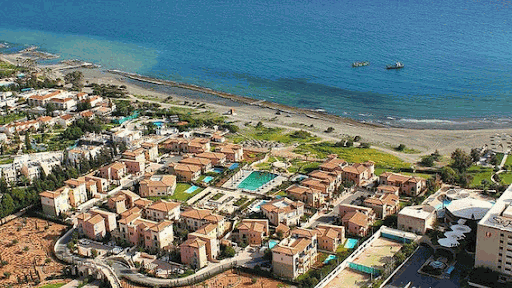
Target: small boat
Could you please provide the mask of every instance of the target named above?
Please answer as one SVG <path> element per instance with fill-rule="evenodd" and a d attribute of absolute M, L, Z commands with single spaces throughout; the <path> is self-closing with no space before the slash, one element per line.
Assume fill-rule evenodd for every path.
<path fill-rule="evenodd" d="M 367 66 L 371 63 L 368 61 L 365 61 L 361 62 L 356 62 L 352 63 L 352 67 L 360 67 Z"/>
<path fill-rule="evenodd" d="M 388 65 L 387 64 L 386 69 L 399 69 L 404 68 L 404 64 L 400 62 L 397 62 L 393 65 Z"/>

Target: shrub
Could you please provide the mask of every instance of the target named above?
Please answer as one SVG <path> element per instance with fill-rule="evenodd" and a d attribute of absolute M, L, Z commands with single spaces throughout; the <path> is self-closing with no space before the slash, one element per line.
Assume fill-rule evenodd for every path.
<path fill-rule="evenodd" d="M 399 144 L 396 148 L 397 151 L 404 151 L 406 147 L 404 144 Z"/>
<path fill-rule="evenodd" d="M 332 133 L 335 129 L 333 127 L 329 127 L 324 131 L 327 133 Z"/>

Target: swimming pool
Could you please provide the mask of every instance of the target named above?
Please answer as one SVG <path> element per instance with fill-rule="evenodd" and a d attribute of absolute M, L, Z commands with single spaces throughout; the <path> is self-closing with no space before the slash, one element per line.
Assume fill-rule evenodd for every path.
<path fill-rule="evenodd" d="M 233 170 L 239 167 L 239 164 L 237 163 L 232 163 L 234 164 L 230 165 L 228 169 L 231 170 Z"/>
<path fill-rule="evenodd" d="M 192 193 L 198 189 L 200 188 L 198 187 L 194 185 L 194 186 L 189 187 L 186 191 L 185 189 L 185 193 L 189 194 Z"/>
<path fill-rule="evenodd" d="M 276 240 L 269 240 L 268 245 L 269 249 L 271 249 L 280 242 Z"/>
<path fill-rule="evenodd" d="M 323 262 L 324 264 L 328 264 L 330 260 L 332 260 L 336 259 L 336 256 L 334 255 L 329 255 Z"/>
<path fill-rule="evenodd" d="M 439 210 L 450 205 L 451 204 L 451 200 L 446 199 L 442 201 L 444 202 L 439 204 L 434 208 L 437 210 Z"/>
<path fill-rule="evenodd" d="M 219 174 L 223 172 L 225 170 L 222 168 L 216 167 L 212 169 L 214 171 L 212 172 L 218 173 L 219 173 Z"/>
<path fill-rule="evenodd" d="M 163 123 L 162 121 L 155 121 L 157 122 L 153 122 L 153 126 L 154 125 L 158 127 L 160 127 L 164 124 Z"/>
<path fill-rule="evenodd" d="M 204 177 L 202 181 L 205 183 L 208 183 L 214 179 L 212 176 L 207 176 L 205 177 Z"/>
<path fill-rule="evenodd" d="M 358 239 L 350 238 L 348 238 L 344 246 L 344 248 L 351 249 L 352 249 L 357 245 L 358 241 Z"/>
<path fill-rule="evenodd" d="M 269 201 L 263 200 L 255 207 L 256 209 L 256 211 L 260 211 L 261 210 L 261 206 L 267 203 Z"/>
<path fill-rule="evenodd" d="M 252 191 L 254 191 L 258 189 L 265 184 L 277 177 L 277 175 L 271 173 L 258 171 L 254 171 L 244 179 L 237 187 L 241 189 L 246 189 Z"/>

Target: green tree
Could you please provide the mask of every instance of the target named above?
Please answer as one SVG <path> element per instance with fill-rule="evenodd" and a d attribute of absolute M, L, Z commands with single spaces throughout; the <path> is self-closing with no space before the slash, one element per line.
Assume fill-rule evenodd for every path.
<path fill-rule="evenodd" d="M 25 147 L 27 150 L 31 150 L 30 134 L 27 130 L 25 137 Z"/>
<path fill-rule="evenodd" d="M 83 83 L 84 77 L 82 72 L 78 71 L 74 71 L 65 75 L 64 79 L 67 83 L 71 83 L 72 85 L 72 89 L 78 91 L 80 91 L 83 87 Z"/>
<path fill-rule="evenodd" d="M 463 172 L 464 172 L 471 166 L 473 162 L 471 156 L 467 154 L 467 153 L 460 149 L 456 149 L 452 154 L 451 157 L 453 161 L 452 165 L 451 166 L 455 169 L 462 173 Z"/>

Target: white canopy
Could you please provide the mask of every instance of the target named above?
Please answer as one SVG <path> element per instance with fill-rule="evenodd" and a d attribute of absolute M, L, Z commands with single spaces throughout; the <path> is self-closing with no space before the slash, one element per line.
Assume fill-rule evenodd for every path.
<path fill-rule="evenodd" d="M 441 246 L 450 248 L 453 247 L 457 247 L 459 244 L 460 243 L 456 240 L 452 238 L 441 238 L 443 239 L 439 239 L 438 242 Z"/>
<path fill-rule="evenodd" d="M 489 202 L 475 199 L 471 198 L 462 198 L 464 199 L 455 200 L 450 203 L 446 208 L 450 213 L 456 217 L 461 218 L 473 220 L 479 220 L 483 218 L 493 205 Z"/>
<path fill-rule="evenodd" d="M 458 231 L 462 233 L 467 233 L 471 232 L 471 228 L 469 226 L 463 225 L 452 225 L 450 228 L 454 231 Z"/>

